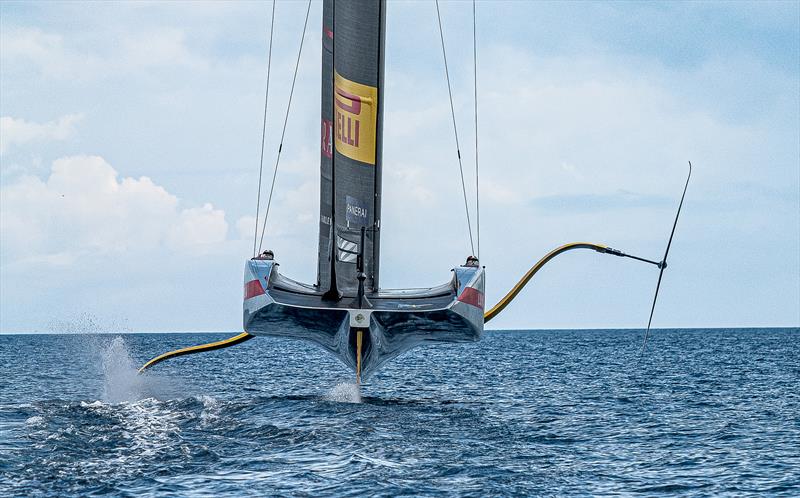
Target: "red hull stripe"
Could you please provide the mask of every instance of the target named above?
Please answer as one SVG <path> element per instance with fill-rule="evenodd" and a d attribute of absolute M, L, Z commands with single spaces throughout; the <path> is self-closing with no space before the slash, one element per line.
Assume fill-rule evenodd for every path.
<path fill-rule="evenodd" d="M 253 280 L 246 283 L 244 287 L 244 299 L 246 300 L 252 298 L 256 296 L 266 294 L 261 283 L 259 280 Z"/>
<path fill-rule="evenodd" d="M 484 309 L 484 294 L 474 288 L 470 287 L 466 287 L 462 293 L 458 298 L 459 301 L 476 307 L 482 310 Z"/>

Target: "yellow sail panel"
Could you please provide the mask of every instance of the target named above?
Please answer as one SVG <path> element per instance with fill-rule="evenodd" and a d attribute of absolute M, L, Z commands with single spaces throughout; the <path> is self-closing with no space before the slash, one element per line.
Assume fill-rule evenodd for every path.
<path fill-rule="evenodd" d="M 334 131 L 336 151 L 351 159 L 372 165 L 376 163 L 376 132 L 378 91 L 376 87 L 360 84 L 346 79 L 335 71 L 334 78 L 335 118 Z"/>

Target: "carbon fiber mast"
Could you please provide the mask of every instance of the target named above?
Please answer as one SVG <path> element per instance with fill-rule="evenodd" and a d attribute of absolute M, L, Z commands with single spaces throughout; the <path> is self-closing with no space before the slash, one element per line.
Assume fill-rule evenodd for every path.
<path fill-rule="evenodd" d="M 331 254 L 319 262 L 320 275 L 330 274 L 328 283 L 321 280 L 320 284 L 329 283 L 327 297 L 337 291 L 350 297 L 356 294 L 358 287 L 357 258 L 362 253 L 365 273 L 364 292 L 368 294 L 378 291 L 380 212 L 380 181 L 382 138 L 382 111 L 381 107 L 384 59 L 385 1 L 360 0 L 352 1 L 326 2 L 324 9 L 332 10 L 333 32 L 331 57 L 333 62 L 331 111 L 333 143 L 331 158 L 331 227 L 326 231 L 333 236 L 322 238 L 324 228 L 320 230 L 320 246 L 331 247 Z M 324 69 L 327 61 L 323 59 L 323 95 L 327 92 L 328 77 Z M 364 247 L 360 247 L 362 226 L 366 232 Z M 328 104 L 323 96 L 324 115 Z M 323 153 L 323 164 L 328 158 Z"/>
<path fill-rule="evenodd" d="M 323 0 L 322 27 L 321 86 L 321 131 L 320 154 L 320 207 L 318 249 L 318 268 L 317 285 L 320 289 L 333 290 L 333 300 L 338 300 L 340 296 L 335 287 L 335 280 L 331 279 L 332 272 L 331 263 L 335 255 L 331 242 L 333 238 L 333 118 L 334 114 L 333 107 L 333 34 L 334 16 L 332 0 Z"/>

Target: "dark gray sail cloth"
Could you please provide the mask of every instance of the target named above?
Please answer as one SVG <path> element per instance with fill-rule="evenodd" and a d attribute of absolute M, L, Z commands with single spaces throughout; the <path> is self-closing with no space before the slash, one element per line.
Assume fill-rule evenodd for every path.
<path fill-rule="evenodd" d="M 322 48 L 321 109 L 320 186 L 320 208 L 319 231 L 318 266 L 317 286 L 321 289 L 328 290 L 331 283 L 330 279 L 331 273 L 330 269 L 332 250 L 330 243 L 332 239 L 332 214 L 333 182 L 332 164 L 333 142 L 333 0 L 324 0 L 323 5 L 322 28 Z"/>
<path fill-rule="evenodd" d="M 378 290 L 380 239 L 382 112 L 384 53 L 385 1 L 364 0 L 328 1 L 323 2 L 323 55 L 322 110 L 321 197 L 318 280 L 320 290 L 351 296 L 357 292 L 358 285 L 356 263 L 359 251 L 361 227 L 367 228 L 363 251 L 366 277 L 365 290 L 368 295 Z M 327 133 L 332 133 L 332 150 L 326 150 L 328 140 Z M 328 130 L 324 122 L 332 116 L 332 126 Z M 331 54 L 328 49 L 332 49 L 333 71 L 329 71 Z"/>

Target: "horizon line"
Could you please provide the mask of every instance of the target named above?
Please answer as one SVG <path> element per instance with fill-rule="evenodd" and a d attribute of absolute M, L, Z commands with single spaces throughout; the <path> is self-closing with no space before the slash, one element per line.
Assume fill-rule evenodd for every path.
<path fill-rule="evenodd" d="M 191 334 L 238 334 L 242 331 L 123 331 L 71 332 L 34 331 L 30 332 L 6 332 L 0 331 L 0 335 L 104 335 L 139 334 L 143 335 L 168 334 L 180 335 Z M 644 331 L 646 328 L 624 327 L 618 328 L 601 327 L 597 328 L 511 328 L 485 329 L 485 332 L 531 332 L 554 331 Z M 706 330 L 736 330 L 759 329 L 795 329 L 800 331 L 800 325 L 789 325 L 787 326 L 736 326 L 692 327 L 667 327 L 651 328 L 650 331 L 683 331 Z"/>

